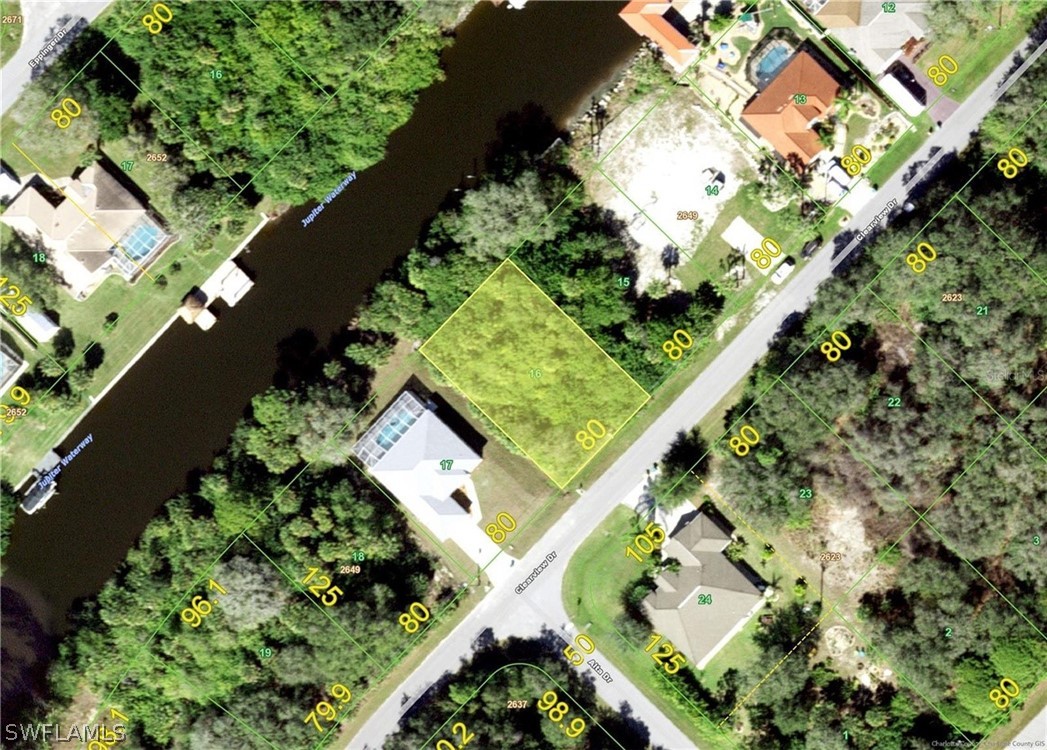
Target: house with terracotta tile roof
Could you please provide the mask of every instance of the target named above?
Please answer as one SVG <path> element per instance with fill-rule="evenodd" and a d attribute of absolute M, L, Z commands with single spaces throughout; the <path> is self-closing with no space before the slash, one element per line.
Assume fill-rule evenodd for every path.
<path fill-rule="evenodd" d="M 619 14 L 637 33 L 655 42 L 678 69 L 683 69 L 693 61 L 697 55 L 697 49 L 687 38 L 684 33 L 687 27 L 687 21 L 683 14 L 690 3 L 686 0 L 677 0 L 673 2 L 653 2 L 649 0 L 631 0 Z"/>
<path fill-rule="evenodd" d="M 744 124 L 761 137 L 780 155 L 787 160 L 793 157 L 805 166 L 825 149 L 812 127 L 815 123 L 828 115 L 841 86 L 828 71 L 807 51 L 798 51 L 764 90 L 757 95 L 743 110 L 741 119 Z M 800 104 L 796 99 L 796 95 L 802 95 Z"/>

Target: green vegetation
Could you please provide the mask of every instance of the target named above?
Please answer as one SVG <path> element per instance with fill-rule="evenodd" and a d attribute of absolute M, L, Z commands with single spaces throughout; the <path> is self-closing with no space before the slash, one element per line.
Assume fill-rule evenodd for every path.
<path fill-rule="evenodd" d="M 695 685 L 682 669 L 673 685 L 708 716 L 726 716 L 749 748 L 831 747 L 846 735 L 851 748 L 925 747 L 933 739 L 976 743 L 1037 692 L 1047 658 L 1042 530 L 1047 520 L 1040 498 L 1047 490 L 1041 446 L 1047 441 L 1047 409 L 1042 402 L 1047 270 L 1035 251 L 1045 230 L 1039 209 L 1047 163 L 1033 156 L 1043 125 L 1035 116 L 1016 139 L 1010 136 L 1041 108 L 1047 65 L 1032 68 L 987 121 L 984 135 L 922 195 L 913 213 L 899 216 L 844 272 L 826 282 L 809 311 L 781 331 L 768 356 L 753 370 L 739 403 L 724 417 L 725 435 L 708 456 L 710 484 L 776 547 L 776 555 L 802 571 L 809 584 L 792 586 L 793 574 L 778 571 L 779 602 L 800 593 L 819 600 L 807 610 L 799 603 L 776 605 L 770 624 L 750 626 L 730 644 L 736 662 L 697 674 Z M 619 511 L 618 543 L 603 526 L 571 563 L 564 601 L 605 645 L 608 619 L 636 650 L 651 630 L 637 604 L 651 587 L 651 569 L 627 571 L 616 550 L 639 525 L 628 511 Z M 1009 180 L 985 147 L 1003 152 L 1018 145 L 1031 157 Z M 590 603 L 583 590 L 586 577 L 627 581 L 617 592 L 594 589 Z M 989 697 L 1004 679 L 1015 682 L 1021 693 L 1005 702 Z M 931 243 L 937 254 L 922 267 L 909 257 L 919 242 Z M 736 442 L 743 424 L 758 430 L 760 437 L 747 448 Z M 817 551 L 838 550 L 842 563 L 817 562 Z M 983 165 L 959 202 L 950 198 Z M 757 545 L 751 540 L 731 554 L 749 557 Z M 677 445 L 662 464 L 679 467 Z M 890 668 L 897 678 L 884 681 L 873 669 Z M 815 627 L 822 606 L 832 608 L 825 623 Z M 872 686 L 858 682 L 863 669 Z"/>
<path fill-rule="evenodd" d="M 244 724 L 277 746 L 298 747 L 318 735 L 301 720 L 335 682 L 362 697 L 421 640 L 398 622 L 413 602 L 422 602 L 432 614 L 432 625 L 460 596 L 446 570 L 437 578 L 437 559 L 422 551 L 396 513 L 391 513 L 388 498 L 354 469 L 347 469 L 345 455 L 335 448 L 351 437 L 342 433 L 367 393 L 371 369 L 345 358 L 318 353 L 312 370 L 301 374 L 294 389 L 272 389 L 254 398 L 250 417 L 240 422 L 227 449 L 191 493 L 169 500 L 101 593 L 81 604 L 51 674 L 51 710 L 57 712 L 84 689 L 103 700 L 131 718 L 132 734 L 147 746 L 271 747 L 244 728 Z M 195 615 L 184 612 L 196 595 L 219 600 L 194 628 Z M 337 599 L 330 607 L 316 600 L 329 594 Z M 345 573 L 341 567 L 359 564 L 360 573 Z M 209 586 L 209 578 L 227 591 Z"/>
<path fill-rule="evenodd" d="M 503 147 L 510 156 L 499 156 L 488 164 L 489 180 L 435 217 L 425 237 L 389 277 L 377 285 L 359 319 L 361 329 L 409 339 L 429 339 L 510 253 L 514 263 L 643 388 L 653 390 L 675 367 L 662 347 L 676 329 L 684 329 L 698 342 L 712 331 L 724 300 L 710 283 L 703 283 L 694 292 L 674 291 L 655 285 L 641 294 L 634 288 L 637 266 L 620 222 L 612 215 L 583 203 L 577 176 L 559 162 L 561 153 L 539 158 L 557 132 L 550 123 L 525 119 L 503 130 Z M 540 365 L 523 364 L 521 373 Z M 593 417 L 580 415 L 583 423 Z"/>
<path fill-rule="evenodd" d="M 625 555 L 624 550 L 644 528 L 637 515 L 625 507 L 617 507 L 591 534 L 571 559 L 563 581 L 563 601 L 572 621 L 584 626 L 584 631 L 594 639 L 600 650 L 669 717 L 675 719 L 674 723 L 700 747 L 715 750 L 726 750 L 737 747 L 732 738 L 715 727 L 718 718 L 710 714 L 708 705 L 680 691 L 642 648 L 649 641 L 650 627 L 641 632 L 626 612 L 626 595 L 636 587 L 646 595 L 655 564 L 643 566 Z M 690 673 L 688 668 L 677 674 Z M 619 585 L 607 585 L 613 580 Z"/>
<path fill-rule="evenodd" d="M 23 31 L 23 24 L 20 17 L 16 23 L 13 19 L 9 24 L 5 19 L 0 37 L 0 66 L 6 64 L 17 51 L 21 43 Z M 0 16 L 6 18 L 10 16 L 21 16 L 21 5 L 20 0 L 3 0 L 0 4 Z"/>
<path fill-rule="evenodd" d="M 0 558 L 5 553 L 10 540 L 11 529 L 15 520 L 19 505 L 19 498 L 8 483 L 0 481 Z"/>
<path fill-rule="evenodd" d="M 611 436 L 647 401 L 647 394 L 511 262 L 504 263 L 423 347 L 421 352 L 561 487 L 591 458 L 597 445 L 605 444 L 604 434 Z M 582 441 L 575 438 L 589 429 L 591 434 Z M 594 419 L 601 424 L 589 428 Z"/>
<path fill-rule="evenodd" d="M 639 750 L 648 746 L 648 732 L 640 717 L 619 714 L 599 701 L 592 681 L 583 677 L 585 668 L 572 668 L 559 653 L 563 650 L 561 637 L 546 630 L 539 639 L 512 638 L 498 643 L 483 635 L 472 658 L 448 679 L 433 687 L 402 721 L 400 730 L 385 741 L 384 750 L 416 750 L 423 747 L 434 747 L 441 738 L 461 744 L 462 731 L 453 727 L 460 722 L 482 747 L 528 750 Z M 538 703 L 549 690 L 557 694 L 556 702 L 567 703 L 568 712 L 551 716 L 538 708 Z M 509 701 L 526 702 L 526 706 L 508 708 Z M 575 738 L 567 736 L 574 723 Z"/>
<path fill-rule="evenodd" d="M 418 91 L 441 77 L 438 56 L 447 41 L 436 24 L 412 18 L 412 9 L 395 3 L 366 4 L 170 3 L 174 18 L 153 35 L 134 12 L 140 4 L 123 0 L 110 6 L 15 103 L 3 118 L 3 157 L 21 177 L 38 170 L 57 180 L 101 158 L 113 172 L 118 164 L 132 164 L 120 176 L 135 180 L 179 242 L 136 285 L 130 297 L 125 280 L 110 276 L 82 302 L 65 293 L 51 263 L 38 266 L 30 257 L 45 249 L 12 236 L 7 226 L 1 231 L 6 266 L 34 301 L 34 309 L 50 313 L 66 329 L 53 344 L 24 343 L 32 369 L 18 382 L 33 395 L 33 414 L 5 435 L 4 476 L 17 482 L 81 415 L 92 397 L 97 396 L 172 316 L 186 292 L 209 276 L 256 222 L 260 211 L 271 211 L 278 204 L 318 200 L 353 170 L 363 169 L 381 158 L 388 134 L 407 120 Z M 58 92 L 79 102 L 83 113 L 62 130 L 46 117 Z M 119 325 L 109 331 L 101 326 L 113 312 L 121 316 Z M 148 154 L 163 154 L 163 161 L 147 161 Z"/>
<path fill-rule="evenodd" d="M 920 209 L 898 219 L 845 275 L 828 281 L 808 314 L 785 333 L 751 379 L 749 390 L 725 423 L 734 431 L 744 422 L 758 427 L 762 440 L 752 459 L 722 461 L 718 468 L 719 487 L 749 517 L 766 527 L 810 524 L 813 507 L 793 492 L 797 486 L 815 487 L 815 494 L 847 492 L 862 515 L 865 534 L 883 535 L 885 517 L 907 522 L 894 531 L 899 537 L 914 517 L 906 505 L 930 514 L 905 537 L 878 585 L 859 589 L 861 628 L 886 661 L 965 737 L 985 736 L 1003 716 L 986 695 L 1004 677 L 1031 691 L 1043 674 L 1047 641 L 1034 625 L 1047 620 L 1047 605 L 1037 591 L 1044 585 L 1042 556 L 1033 540 L 1047 522 L 1042 506 L 1044 459 L 1029 447 L 1042 444 L 1047 412 L 1034 398 L 1043 387 L 1037 373 L 1043 351 L 1039 333 L 1047 324 L 1044 281 L 1025 262 L 1043 229 L 1011 218 L 1036 215 L 1044 172 L 1042 160 L 1007 181 L 992 160 L 961 199 L 948 203 L 953 186 L 962 185 L 986 157 L 977 143 L 920 201 Z M 987 122 L 988 137 L 996 147 L 1003 132 L 1014 132 L 1041 104 L 1027 92 L 1043 90 L 1045 67 L 1039 64 Z M 786 397 L 779 386 L 771 396 L 756 398 L 788 368 L 785 383 L 835 434 L 811 428 L 804 406 Z M 820 349 L 832 330 L 844 331 L 853 344 L 833 363 Z M 938 256 L 918 273 L 904 261 L 920 241 L 931 243 Z M 840 303 L 875 277 L 875 283 L 840 316 Z M 1002 230 L 1014 252 L 1008 251 L 977 217 Z M 963 294 L 963 302 L 943 302 L 944 293 Z M 1035 133 L 1023 132 L 1016 143 L 1027 146 Z M 875 481 L 862 469 L 856 458 L 873 468 Z M 998 435 L 1016 417 L 1015 431 Z"/>
<path fill-rule="evenodd" d="M 383 157 L 386 135 L 409 118 L 416 93 L 439 78 L 437 56 L 445 43 L 437 26 L 409 20 L 411 10 L 397 3 L 355 4 L 270 3 L 247 0 L 237 3 L 171 3 L 173 19 L 156 35 L 133 15 L 139 4 L 125 1 L 100 24 L 100 32 L 115 38 L 120 52 L 105 51 L 118 70 L 105 61 L 96 62 L 98 78 L 90 68 L 85 82 L 72 85 L 84 95 L 83 105 L 100 111 L 102 137 L 122 136 L 133 110 L 135 130 L 149 132 L 167 149 L 190 153 L 199 173 L 209 173 L 217 184 L 229 178 L 277 201 L 295 203 L 321 199 L 351 171 L 363 169 Z M 394 32 L 397 46 L 376 53 Z M 129 98 L 128 83 L 145 92 Z"/>
<path fill-rule="evenodd" d="M 932 0 L 931 8 L 927 14 L 934 40 L 921 57 L 920 67 L 924 70 L 935 64 L 940 55 L 951 55 L 959 67 L 959 71 L 950 77 L 946 87 L 947 95 L 957 101 L 965 100 L 984 79 L 988 72 L 1005 59 L 1045 12 L 1045 5 L 1038 0 L 1010 0 L 1003 2 L 996 0 Z"/>
<path fill-rule="evenodd" d="M 875 186 L 882 186 L 894 173 L 903 164 L 915 153 L 926 138 L 932 123 L 928 114 L 925 112 L 913 120 L 914 126 L 908 129 L 895 140 L 884 154 L 883 154 L 868 168 L 867 175 L 870 183 Z"/>
<path fill-rule="evenodd" d="M 694 482 L 707 470 L 708 460 L 708 446 L 697 427 L 687 433 L 679 432 L 660 463 L 659 474 L 649 485 L 648 493 L 659 508 L 668 509 L 676 508 L 690 499 L 694 493 Z"/>

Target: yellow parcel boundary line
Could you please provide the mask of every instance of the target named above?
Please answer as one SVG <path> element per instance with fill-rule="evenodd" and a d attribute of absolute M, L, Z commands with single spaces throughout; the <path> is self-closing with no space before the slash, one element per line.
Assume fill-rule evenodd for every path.
<path fill-rule="evenodd" d="M 41 175 L 67 200 L 103 235 L 126 256 L 128 260 L 136 266 L 143 275 L 155 282 L 154 277 L 147 272 L 123 247 L 118 240 L 114 239 L 108 232 L 99 225 L 97 221 L 75 201 L 35 162 L 13 141 L 10 145 L 17 150 L 36 171 Z"/>
<path fill-rule="evenodd" d="M 507 258 L 496 268 L 418 350 L 454 388 L 460 392 L 489 420 L 530 460 L 560 489 L 564 490 L 567 486 L 612 440 L 602 440 L 598 449 L 591 451 L 589 457 L 579 465 L 571 474 L 561 481 L 557 476 L 559 473 L 550 472 L 538 461 L 469 394 L 468 390 L 460 386 L 425 350 L 443 330 L 480 292 L 493 278 L 508 266 L 515 270 L 517 277 L 527 281 L 540 295 L 549 304 L 574 326 L 597 351 L 617 368 L 644 396 L 639 405 L 614 428 L 611 437 L 620 432 L 651 399 L 650 394 L 612 357 L 569 315 L 517 265 Z"/>

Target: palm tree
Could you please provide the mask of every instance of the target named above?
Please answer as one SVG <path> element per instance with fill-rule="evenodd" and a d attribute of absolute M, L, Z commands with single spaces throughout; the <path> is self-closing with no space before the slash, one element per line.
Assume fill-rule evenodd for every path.
<path fill-rule="evenodd" d="M 833 102 L 835 116 L 841 121 L 845 121 L 849 116 L 853 108 L 854 101 L 844 92 L 836 97 Z"/>

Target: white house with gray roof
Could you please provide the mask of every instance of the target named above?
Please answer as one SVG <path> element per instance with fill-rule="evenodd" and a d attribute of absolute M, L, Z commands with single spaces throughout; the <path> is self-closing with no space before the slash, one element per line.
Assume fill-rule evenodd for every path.
<path fill-rule="evenodd" d="M 410 390 L 404 390 L 387 408 L 351 449 L 364 462 L 371 474 L 412 511 L 424 519 L 428 516 L 427 509 L 440 516 L 480 518 L 479 506 L 470 476 L 483 459 L 436 415 L 435 411 Z"/>

